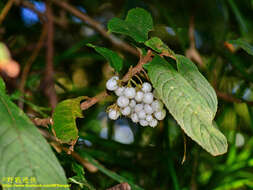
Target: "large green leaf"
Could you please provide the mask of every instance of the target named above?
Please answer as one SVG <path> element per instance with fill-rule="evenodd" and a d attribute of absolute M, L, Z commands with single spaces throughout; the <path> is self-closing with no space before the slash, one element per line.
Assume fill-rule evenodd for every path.
<path fill-rule="evenodd" d="M 78 130 L 76 124 L 76 118 L 83 118 L 82 111 L 80 107 L 80 101 L 84 99 L 84 97 L 77 97 L 79 98 L 68 99 L 61 102 L 57 105 L 53 114 L 53 120 L 54 124 L 53 125 L 53 129 L 57 138 L 63 143 L 70 143 L 78 138 Z"/>
<path fill-rule="evenodd" d="M 5 93 L 4 88 L 3 89 L 4 84 L 1 78 L 0 79 L 0 151 L 0 183 L 7 184 L 7 178 L 12 176 L 15 181 L 15 177 L 20 177 L 22 181 L 26 177 L 30 178 L 33 177 L 35 178 L 38 184 L 67 184 L 64 172 L 47 142 L 40 134 L 38 130 L 31 122 L 27 117 L 15 104 L 11 102 L 9 98 Z M 32 189 L 30 188 L 21 188 L 24 189 Z M 59 188 L 62 189 L 69 189 L 67 188 Z M 41 188 L 35 188 L 38 189 L 43 189 Z"/>
<path fill-rule="evenodd" d="M 148 32 L 152 30 L 153 28 L 153 21 L 151 15 L 145 10 L 141 8 L 134 8 L 136 9 L 132 9 L 129 11 L 125 20 L 122 20 L 118 18 L 114 18 L 109 21 L 108 26 L 109 31 L 112 32 L 127 35 L 131 37 L 136 41 L 142 43 L 140 42 L 145 42 L 148 38 Z"/>
<path fill-rule="evenodd" d="M 87 44 L 87 46 L 94 48 L 97 52 L 107 59 L 107 61 L 109 61 L 111 67 L 115 69 L 117 71 L 115 72 L 120 72 L 123 66 L 123 59 L 115 52 L 109 49 L 103 47 L 99 47 L 91 44 Z"/>
<path fill-rule="evenodd" d="M 238 40 L 233 40 L 227 41 L 230 43 L 238 46 L 244 50 L 249 54 L 253 56 L 253 46 L 248 43 L 245 41 L 241 39 L 236 39 Z"/>
<path fill-rule="evenodd" d="M 213 119 L 215 115 L 216 114 L 218 101 L 217 98 L 215 91 L 213 88 L 206 79 L 198 70 L 197 66 L 190 60 L 184 56 L 180 55 L 176 55 L 177 65 L 178 71 L 191 85 L 197 92 L 201 94 L 202 98 L 203 96 L 207 102 L 208 106 L 209 106 L 213 113 L 213 117 L 212 115 Z"/>
<path fill-rule="evenodd" d="M 225 153 L 227 150 L 227 141 L 225 137 L 213 124 L 213 111 L 209 107 L 204 97 L 202 97 L 200 93 L 194 89 L 188 81 L 180 74 L 167 62 L 159 56 L 155 56 L 153 60 L 149 63 L 144 66 L 148 71 L 148 75 L 161 100 L 165 103 L 166 107 L 184 131 L 190 137 L 200 145 L 208 152 L 215 156 Z"/>

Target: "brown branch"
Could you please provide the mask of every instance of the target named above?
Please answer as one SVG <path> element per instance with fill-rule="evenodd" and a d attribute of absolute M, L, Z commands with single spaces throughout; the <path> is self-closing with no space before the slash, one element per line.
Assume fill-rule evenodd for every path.
<path fill-rule="evenodd" d="M 33 63 L 37 57 L 42 47 L 46 37 L 47 31 L 47 27 L 44 26 L 38 42 L 35 48 L 24 67 L 21 77 L 21 81 L 20 84 L 19 89 L 23 94 L 25 91 L 25 84 L 30 70 Z M 21 109 L 23 109 L 23 105 L 24 105 L 23 101 L 19 101 L 19 103 L 18 104 Z"/>
<path fill-rule="evenodd" d="M 0 16 L 0 26 L 11 8 L 15 0 L 9 0 L 6 4 L 4 8 L 2 10 Z"/>
<path fill-rule="evenodd" d="M 190 47 L 191 48 L 187 49 L 185 53 L 188 58 L 194 61 L 202 68 L 204 67 L 204 64 L 200 55 L 198 51 L 195 46 L 195 42 L 194 27 L 194 18 L 193 15 L 190 19 L 188 35 L 189 35 Z"/>
<path fill-rule="evenodd" d="M 52 147 L 53 146 L 56 150 L 57 152 L 61 152 L 61 150 L 63 150 L 68 153 L 69 151 L 69 149 L 65 147 L 64 147 L 60 144 L 58 142 L 56 138 L 57 137 L 52 136 L 48 131 L 40 129 L 41 130 L 39 130 L 42 135 L 47 139 L 52 142 L 54 143 L 50 143 Z M 93 173 L 98 171 L 97 167 L 95 167 L 95 166 L 84 159 L 76 152 L 73 151 L 71 154 L 72 157 L 77 161 L 90 172 L 92 172 Z"/>
<path fill-rule="evenodd" d="M 226 93 L 222 92 L 220 92 L 220 91 L 216 89 L 216 93 L 219 98 L 227 102 L 234 103 L 246 103 L 248 105 L 253 106 L 253 101 L 248 101 L 240 99 Z"/>
<path fill-rule="evenodd" d="M 44 79 L 41 85 L 42 89 L 44 89 L 44 92 L 47 97 L 48 97 L 50 105 L 53 109 L 55 108 L 58 101 L 57 100 L 57 96 L 54 85 L 54 71 L 53 64 L 54 46 L 53 41 L 54 35 L 54 31 L 53 16 L 51 8 L 49 3 L 47 2 L 46 6 L 47 24 L 47 29 L 48 33 L 47 40 L 47 45 L 46 62 L 46 66 L 44 75 Z"/>
<path fill-rule="evenodd" d="M 114 46 L 132 54 L 137 56 L 139 55 L 137 50 L 131 46 L 119 39 L 114 36 L 109 34 L 100 23 L 93 19 L 89 16 L 87 14 L 83 13 L 65 1 L 59 0 L 52 0 L 52 2 L 62 8 L 79 18 L 85 22 L 95 30 L 99 33 L 105 38 L 109 40 Z"/>
<path fill-rule="evenodd" d="M 148 50 L 147 55 L 143 56 L 145 57 L 140 57 L 140 59 L 138 63 L 134 68 L 130 69 L 129 70 L 124 76 L 122 79 L 123 82 L 127 82 L 128 80 L 132 78 L 132 76 L 136 75 L 138 73 L 143 70 L 143 65 L 148 62 L 151 61 L 152 57 L 152 51 L 150 50 Z M 108 93 L 105 91 L 102 92 L 94 97 L 93 97 L 82 103 L 81 104 L 81 109 L 84 110 L 85 110 L 92 106 L 98 102 L 102 100 L 108 96 Z"/>
<path fill-rule="evenodd" d="M 42 126 L 48 128 L 48 125 L 53 125 L 53 121 L 52 118 L 42 118 L 44 119 L 37 118 L 33 118 L 35 119 L 31 119 L 34 124 L 38 126 Z"/>

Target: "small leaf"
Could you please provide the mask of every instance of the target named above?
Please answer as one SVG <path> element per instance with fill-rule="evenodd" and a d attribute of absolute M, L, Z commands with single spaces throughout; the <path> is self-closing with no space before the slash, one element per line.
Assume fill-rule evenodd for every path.
<path fill-rule="evenodd" d="M 227 41 L 230 43 L 234 45 L 236 45 L 244 50 L 249 54 L 253 56 L 253 46 L 248 43 L 245 41 L 241 39 L 236 39 L 238 40 L 233 40 Z"/>
<path fill-rule="evenodd" d="M 76 124 L 76 118 L 83 118 L 82 111 L 80 107 L 80 101 L 86 98 L 82 97 L 79 97 L 77 98 L 64 100 L 57 105 L 53 114 L 53 121 L 54 123 L 52 127 L 54 131 L 57 138 L 63 143 L 69 143 L 72 141 L 76 140 L 78 137 L 78 130 Z"/>
<path fill-rule="evenodd" d="M 118 18 L 114 18 L 109 21 L 108 26 L 109 31 L 112 32 L 127 35 L 131 37 L 137 42 L 141 43 L 146 41 L 148 38 L 148 34 L 153 28 L 153 21 L 151 15 L 145 10 L 141 8 L 134 8 L 136 9 L 132 9 L 129 11 L 125 20 L 122 20 Z"/>
<path fill-rule="evenodd" d="M 2 78 L 0 76 L 0 91 L 5 92 L 5 84 Z"/>
<path fill-rule="evenodd" d="M 160 38 L 156 37 L 152 37 L 152 38 L 145 42 L 145 45 L 150 48 L 159 53 L 166 53 L 170 55 L 174 55 L 175 53 L 164 43 L 163 42 Z"/>
<path fill-rule="evenodd" d="M 116 72 L 120 72 L 123 66 L 123 60 L 117 53 L 113 51 L 103 47 L 99 47 L 91 44 L 87 44 L 87 46 L 94 48 L 97 52 L 107 59 L 107 61 L 109 61 L 111 67 L 115 69 Z"/>
<path fill-rule="evenodd" d="M 30 180 L 32 176 L 36 180 L 36 184 L 48 185 L 51 184 L 58 184 L 67 185 L 67 181 L 63 170 L 56 157 L 50 147 L 46 141 L 41 135 L 38 130 L 27 117 L 9 98 L 6 94 L 3 88 L 3 81 L 0 77 L 0 114 L 1 118 L 0 123 L 0 162 L 1 160 L 0 169 L 0 184 L 7 184 L 7 181 L 3 181 L 8 177 L 20 177 L 22 181 L 24 177 Z M 20 181 L 25 185 L 25 182 Z M 69 189 L 68 187 L 63 189 Z"/>
<path fill-rule="evenodd" d="M 227 142 L 226 138 L 213 124 L 213 111 L 209 107 L 204 97 L 202 97 L 200 93 L 194 89 L 188 81 L 180 74 L 167 62 L 159 56 L 155 56 L 151 62 L 144 65 L 148 71 L 148 75 L 153 85 L 159 96 L 166 106 L 169 111 L 187 135 L 195 141 L 207 151 L 215 156 L 223 154 L 227 151 Z"/>
<path fill-rule="evenodd" d="M 217 110 L 217 105 L 218 103 L 217 96 L 214 89 L 213 88 L 206 79 L 199 71 L 196 65 L 189 59 L 184 56 L 180 55 L 176 55 L 176 58 L 178 71 L 191 85 L 198 93 L 200 93 L 203 98 L 205 98 L 206 101 L 213 113 L 213 118 L 212 116 L 213 119 L 215 115 Z"/>

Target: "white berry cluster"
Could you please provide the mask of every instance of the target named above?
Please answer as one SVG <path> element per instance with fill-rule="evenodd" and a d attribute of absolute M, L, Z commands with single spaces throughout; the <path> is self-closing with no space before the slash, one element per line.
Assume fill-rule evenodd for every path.
<path fill-rule="evenodd" d="M 162 120 L 165 118 L 166 114 L 163 103 L 155 98 L 152 91 L 152 87 L 150 83 L 146 82 L 140 85 L 138 83 L 135 88 L 128 84 L 128 85 L 124 86 L 120 85 L 119 79 L 117 76 L 113 76 L 112 78 L 107 81 L 106 86 L 107 89 L 114 92 L 118 97 L 115 105 L 110 106 L 108 111 L 108 115 L 110 119 L 115 120 L 121 115 L 131 118 L 134 123 L 138 123 L 142 126 L 147 126 L 154 127 L 158 125 L 158 120 Z"/>

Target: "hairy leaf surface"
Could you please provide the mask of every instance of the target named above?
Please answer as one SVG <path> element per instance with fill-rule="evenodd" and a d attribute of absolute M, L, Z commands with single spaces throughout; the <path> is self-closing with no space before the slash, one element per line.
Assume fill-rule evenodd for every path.
<path fill-rule="evenodd" d="M 114 18 L 109 21 L 108 26 L 109 31 L 112 32 L 122 34 L 129 36 L 138 42 L 145 42 L 148 38 L 148 32 L 152 30 L 153 28 L 153 21 L 151 16 L 150 13 L 145 10 L 141 8 L 134 8 L 136 9 L 132 9 L 129 11 L 125 20 L 122 20 L 118 18 Z"/>
<path fill-rule="evenodd" d="M 67 184 L 65 174 L 58 161 L 47 142 L 41 135 L 38 130 L 31 122 L 27 117 L 14 103 L 10 101 L 9 97 L 5 94 L 4 87 L 4 82 L 0 77 L 0 113 L 1 117 L 0 124 L 0 183 L 7 184 L 7 182 L 3 180 L 8 177 L 22 177 L 27 177 L 30 181 L 30 177 L 34 177 L 38 184 Z M 61 189 L 70 189 L 68 188 L 58 188 Z M 35 188 L 38 189 L 43 189 L 41 188 Z"/>
<path fill-rule="evenodd" d="M 205 99 L 199 92 L 195 90 L 187 80 L 180 74 L 167 62 L 159 56 L 155 56 L 153 60 L 149 63 L 144 66 L 148 70 L 148 74 L 151 81 L 159 96 L 166 106 L 169 111 L 184 131 L 190 137 L 200 145 L 208 152 L 215 156 L 225 153 L 227 150 L 227 141 L 225 137 L 213 124 L 213 111 L 209 107 Z"/>
<path fill-rule="evenodd" d="M 77 97 L 79 98 L 68 99 L 61 102 L 57 105 L 53 114 L 53 120 L 54 124 L 53 125 L 53 129 L 55 133 L 57 138 L 63 143 L 69 143 L 74 140 L 78 139 L 78 130 L 76 124 L 76 118 L 83 118 L 82 111 L 80 107 L 80 101 L 84 99 L 84 97 Z"/>
<path fill-rule="evenodd" d="M 218 101 L 217 98 L 215 91 L 208 81 L 206 79 L 199 71 L 196 65 L 190 60 L 184 56 L 180 55 L 176 55 L 178 72 L 188 81 L 191 85 L 206 101 L 211 110 L 212 110 L 213 114 L 212 118 L 214 118 L 215 114 L 216 114 Z"/>

